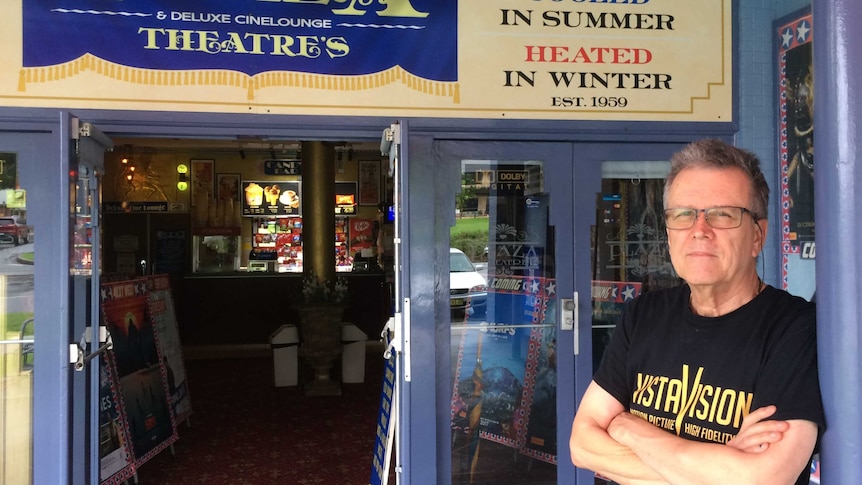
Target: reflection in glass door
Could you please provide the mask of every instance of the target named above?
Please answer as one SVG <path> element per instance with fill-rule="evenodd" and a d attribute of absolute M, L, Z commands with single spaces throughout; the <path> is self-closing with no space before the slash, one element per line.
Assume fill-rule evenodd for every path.
<path fill-rule="evenodd" d="M 104 389 L 111 384 L 107 381 L 101 353 L 112 346 L 100 318 L 100 280 L 102 270 L 100 220 L 101 194 L 104 151 L 112 147 L 112 142 L 89 123 L 80 123 L 79 136 L 76 140 L 74 165 L 75 169 L 70 171 L 71 194 L 69 212 L 72 216 L 70 237 L 73 249 L 69 263 L 71 318 L 71 333 L 75 336 L 90 335 L 89 339 L 81 338 L 73 380 L 72 400 L 73 428 L 73 450 L 72 463 L 74 480 L 95 484 L 124 472 L 127 478 L 131 473 L 129 454 L 121 447 L 116 418 L 116 406 L 112 399 L 104 399 L 102 395 Z"/>
<path fill-rule="evenodd" d="M 461 165 L 461 190 L 457 197 L 456 221 L 450 233 L 451 401 L 451 462 L 452 484 L 557 484 L 556 373 L 556 281 L 554 228 L 549 224 L 549 192 L 546 188 L 543 162 L 538 161 L 504 162 L 464 160 Z"/>
<path fill-rule="evenodd" d="M 664 177 L 670 168 L 669 162 L 623 162 L 605 161 L 603 165 L 602 190 L 596 197 L 596 219 L 592 234 L 592 320 L 593 370 L 597 369 L 617 321 L 625 304 L 641 293 L 677 285 L 681 282 L 673 270 L 668 253 L 666 231 L 663 218 Z"/>
<path fill-rule="evenodd" d="M 26 188 L 19 185 L 19 164 L 27 162 L 18 158 L 18 153 L 0 151 L 0 358 L 0 440 L 0 483 L 30 483 L 32 479 L 32 445 L 34 338 L 34 229 L 28 222 Z"/>

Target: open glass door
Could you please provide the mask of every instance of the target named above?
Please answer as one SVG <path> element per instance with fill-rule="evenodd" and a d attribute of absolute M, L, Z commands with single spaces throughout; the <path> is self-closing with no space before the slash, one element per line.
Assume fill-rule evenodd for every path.
<path fill-rule="evenodd" d="M 574 474 L 565 446 L 574 408 L 572 371 L 574 367 L 573 310 L 574 298 L 573 176 L 571 146 L 562 144 L 476 143 L 442 142 L 443 159 L 457 168 L 457 192 L 447 206 L 455 208 L 449 238 L 449 310 L 446 321 L 450 331 L 449 388 L 452 394 L 446 410 L 451 436 L 451 484 L 549 484 L 572 483 Z"/>
<path fill-rule="evenodd" d="M 69 265 L 71 314 L 70 323 L 71 334 L 77 343 L 71 356 L 73 369 L 71 413 L 72 417 L 72 470 L 73 482 L 94 485 L 129 468 L 128 454 L 121 446 L 115 419 L 115 405 L 101 398 L 103 388 L 107 383 L 101 353 L 111 348 L 111 340 L 101 322 L 100 303 L 101 249 L 100 214 L 104 151 L 112 148 L 112 141 L 90 124 L 73 119 L 72 169 L 70 173 L 70 254 Z"/>

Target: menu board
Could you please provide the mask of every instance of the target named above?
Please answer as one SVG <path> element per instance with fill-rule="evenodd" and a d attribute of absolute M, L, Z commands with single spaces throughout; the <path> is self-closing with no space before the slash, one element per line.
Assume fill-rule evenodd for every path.
<path fill-rule="evenodd" d="M 302 214 L 301 207 L 300 182 L 243 181 L 242 216 L 247 217 L 297 216 Z M 355 181 L 335 183 L 335 215 L 351 216 L 356 214 L 356 199 L 357 185 Z"/>
<path fill-rule="evenodd" d="M 335 211 L 336 215 L 351 216 L 356 214 L 357 182 L 336 182 L 335 187 Z"/>
<path fill-rule="evenodd" d="M 243 181 L 242 216 L 247 217 L 265 217 L 301 215 L 300 182 L 247 181 Z"/>

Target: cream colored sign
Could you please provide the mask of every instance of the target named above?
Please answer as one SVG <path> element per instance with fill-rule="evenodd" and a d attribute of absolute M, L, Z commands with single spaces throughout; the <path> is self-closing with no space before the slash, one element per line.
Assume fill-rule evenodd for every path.
<path fill-rule="evenodd" d="M 148 71 L 115 65 L 90 56 L 51 70 L 22 67 L 22 14 L 20 0 L 6 7 L 0 34 L 4 46 L 0 59 L 5 67 L 0 74 L 0 106 L 49 107 L 242 113 L 526 119 L 732 122 L 732 23 L 731 0 L 692 1 L 688 0 L 460 0 L 458 9 L 458 80 L 453 82 L 434 82 L 417 78 L 397 66 L 372 76 L 323 76 L 304 73 L 268 72 L 252 76 L 236 72 L 200 71 L 170 72 Z"/>

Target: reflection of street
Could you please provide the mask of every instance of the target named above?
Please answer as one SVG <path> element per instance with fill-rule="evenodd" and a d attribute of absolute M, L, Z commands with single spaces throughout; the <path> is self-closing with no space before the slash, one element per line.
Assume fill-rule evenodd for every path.
<path fill-rule="evenodd" d="M 6 313 L 32 313 L 34 309 L 34 290 L 33 265 L 21 262 L 20 258 L 22 254 L 33 251 L 33 243 L 18 246 L 6 245 L 0 245 L 0 276 L 6 276 L 5 293 L 0 296 L 5 298 Z"/>

